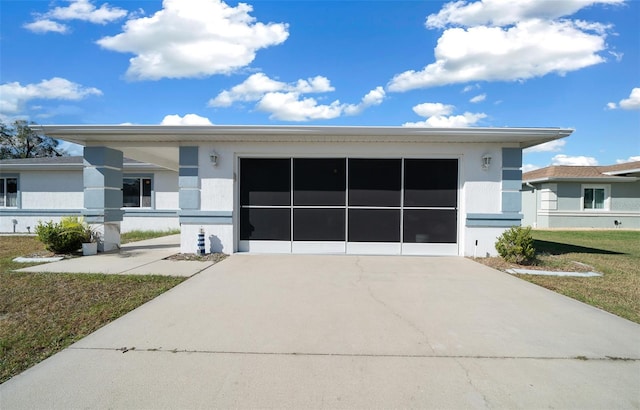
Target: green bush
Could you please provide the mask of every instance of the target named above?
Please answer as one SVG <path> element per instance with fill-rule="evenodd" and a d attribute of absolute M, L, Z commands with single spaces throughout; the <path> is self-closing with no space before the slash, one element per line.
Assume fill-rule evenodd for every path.
<path fill-rule="evenodd" d="M 530 226 L 526 228 L 515 226 L 507 230 L 500 236 L 495 244 L 496 249 L 501 257 L 510 262 L 520 264 L 528 264 L 532 263 L 535 257 L 535 249 L 533 246 L 533 239 Z"/>
<path fill-rule="evenodd" d="M 59 223 L 55 223 L 50 221 L 44 223 L 40 222 L 36 225 L 35 232 L 39 239 L 45 246 L 49 250 L 56 253 L 68 253 L 73 252 L 82 247 L 82 243 L 90 242 L 92 238 L 92 234 L 91 230 L 88 226 L 81 218 L 75 217 L 63 217 Z"/>

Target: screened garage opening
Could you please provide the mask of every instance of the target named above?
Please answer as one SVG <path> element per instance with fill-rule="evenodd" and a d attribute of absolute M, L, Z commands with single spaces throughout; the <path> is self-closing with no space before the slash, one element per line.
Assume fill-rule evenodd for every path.
<path fill-rule="evenodd" d="M 264 252 L 446 255 L 458 255 L 458 159 L 370 158 L 241 158 L 239 163 L 240 185 L 240 251 Z"/>

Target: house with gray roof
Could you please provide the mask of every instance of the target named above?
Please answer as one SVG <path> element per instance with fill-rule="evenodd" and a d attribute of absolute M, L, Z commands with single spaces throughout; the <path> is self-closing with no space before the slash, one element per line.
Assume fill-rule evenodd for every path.
<path fill-rule="evenodd" d="M 636 229 L 640 228 L 640 161 L 606 166 L 551 166 L 524 173 L 522 177 L 522 197 L 523 225 L 539 228 L 621 228 Z"/>

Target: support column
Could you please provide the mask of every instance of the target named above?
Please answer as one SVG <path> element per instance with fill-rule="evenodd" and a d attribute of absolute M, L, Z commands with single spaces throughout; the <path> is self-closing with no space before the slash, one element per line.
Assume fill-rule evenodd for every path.
<path fill-rule="evenodd" d="M 84 147 L 84 166 L 83 170 L 84 188 L 84 206 L 83 215 L 85 219 L 99 235 L 98 250 L 103 253 L 120 249 L 120 226 L 124 213 L 122 209 L 123 198 L 122 189 L 123 176 L 122 172 L 123 164 L 123 155 L 121 151 L 105 147 Z"/>

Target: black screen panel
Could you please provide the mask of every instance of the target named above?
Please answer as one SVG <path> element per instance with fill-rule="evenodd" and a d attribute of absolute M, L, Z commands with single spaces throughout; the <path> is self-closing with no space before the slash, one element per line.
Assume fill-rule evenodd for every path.
<path fill-rule="evenodd" d="M 294 163 L 294 205 L 305 206 L 344 206 L 346 199 L 346 160 L 343 158 L 315 158 L 311 159 L 301 158 L 295 158 Z"/>
<path fill-rule="evenodd" d="M 458 173 L 458 163 L 457 159 L 405 159 L 405 174 L 404 207 L 457 207 Z"/>
<path fill-rule="evenodd" d="M 344 209 L 294 209 L 294 241 L 345 241 L 345 219 L 346 217 Z"/>
<path fill-rule="evenodd" d="M 268 240 L 291 241 L 291 210 L 280 208 L 242 208 L 240 211 L 240 240 Z"/>
<path fill-rule="evenodd" d="M 262 159 L 244 158 L 240 160 L 240 197 L 241 205 L 280 206 L 290 205 L 291 201 L 291 159 Z"/>
<path fill-rule="evenodd" d="M 349 206 L 400 206 L 401 198 L 401 187 L 402 183 L 401 166 L 402 161 L 399 159 L 349 159 Z"/>
<path fill-rule="evenodd" d="M 410 210 L 404 209 L 404 220 L 403 241 L 406 243 L 457 243 L 457 210 Z"/>
<path fill-rule="evenodd" d="M 353 242 L 400 242 L 400 210 L 390 209 L 349 209 L 349 218 L 348 241 Z"/>

